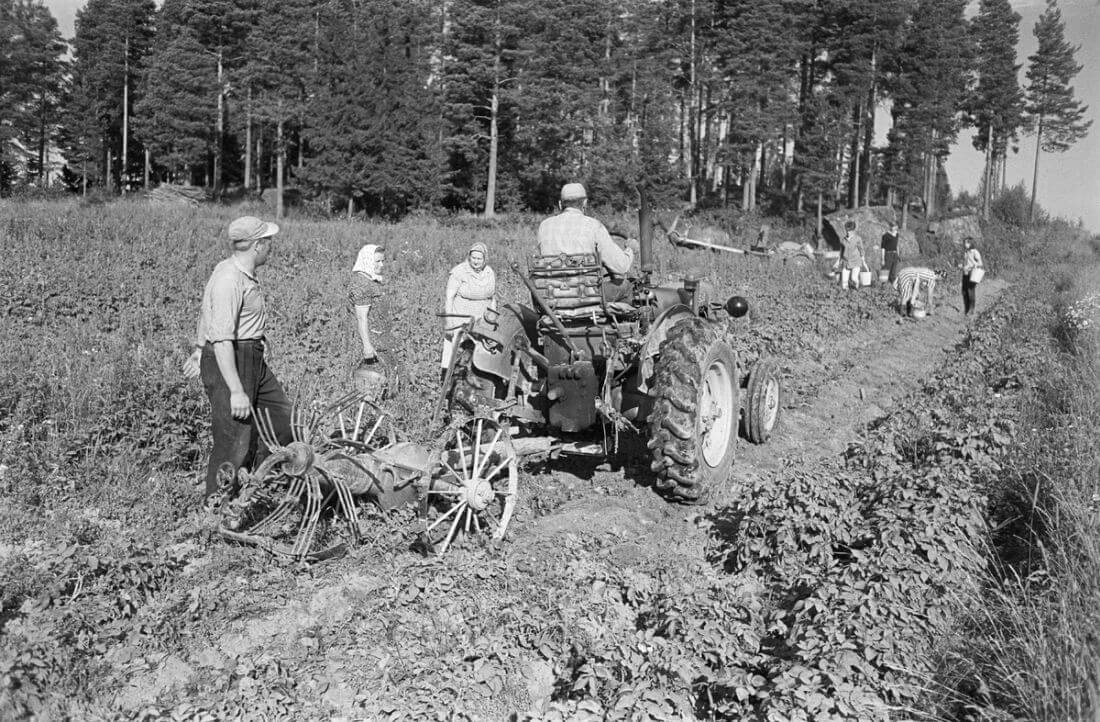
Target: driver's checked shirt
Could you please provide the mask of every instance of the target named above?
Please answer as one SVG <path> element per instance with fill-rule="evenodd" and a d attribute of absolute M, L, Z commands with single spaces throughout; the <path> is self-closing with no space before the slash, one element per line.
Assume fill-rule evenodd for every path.
<path fill-rule="evenodd" d="M 539 226 L 537 237 L 540 255 L 579 254 L 598 252 L 603 265 L 612 273 L 625 276 L 633 261 L 633 254 L 620 248 L 612 239 L 605 226 L 597 219 L 586 216 L 579 208 L 567 207 L 559 214 L 546 219 Z"/>

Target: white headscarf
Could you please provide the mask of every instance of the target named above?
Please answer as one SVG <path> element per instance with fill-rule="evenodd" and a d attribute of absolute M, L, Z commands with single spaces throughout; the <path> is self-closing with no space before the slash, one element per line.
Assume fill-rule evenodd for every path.
<path fill-rule="evenodd" d="M 355 272 L 362 273 L 376 281 L 383 281 L 382 277 L 378 274 L 377 263 L 378 246 L 375 244 L 365 244 L 359 251 L 353 270 Z"/>

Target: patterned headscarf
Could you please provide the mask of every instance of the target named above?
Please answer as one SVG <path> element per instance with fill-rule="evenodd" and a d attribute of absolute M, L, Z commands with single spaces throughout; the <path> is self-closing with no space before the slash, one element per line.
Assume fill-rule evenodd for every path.
<path fill-rule="evenodd" d="M 487 245 L 481 242 L 475 242 L 469 249 L 467 255 L 467 265 L 470 266 L 470 270 L 479 273 L 489 266 L 487 263 L 488 258 Z M 485 260 L 486 264 L 480 271 L 472 269 L 474 268 L 469 263 L 469 256 L 475 252 L 480 252 Z"/>
<path fill-rule="evenodd" d="M 353 271 L 365 274 L 373 280 L 382 282 L 383 278 L 379 275 L 377 265 L 377 254 L 384 252 L 377 244 L 366 244 L 360 249 L 354 266 Z"/>

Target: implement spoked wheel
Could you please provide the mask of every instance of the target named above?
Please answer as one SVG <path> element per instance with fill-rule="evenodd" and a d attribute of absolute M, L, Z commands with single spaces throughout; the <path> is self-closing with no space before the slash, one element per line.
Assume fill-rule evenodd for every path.
<path fill-rule="evenodd" d="M 420 503 L 420 516 L 424 526 L 420 540 L 428 551 L 442 554 L 451 546 L 463 539 L 478 537 L 494 540 L 503 539 L 514 510 L 518 485 L 518 459 L 506 428 L 489 418 L 477 417 L 449 426 L 433 456 L 439 466 L 422 491 Z"/>

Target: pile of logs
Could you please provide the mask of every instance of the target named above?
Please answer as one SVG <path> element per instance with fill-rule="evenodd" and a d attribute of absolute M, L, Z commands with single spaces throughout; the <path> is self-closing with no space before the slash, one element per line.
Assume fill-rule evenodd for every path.
<path fill-rule="evenodd" d="M 146 198 L 160 202 L 183 203 L 196 206 L 202 201 L 206 200 L 206 193 L 203 188 L 196 186 L 163 184 L 146 193 Z"/>

